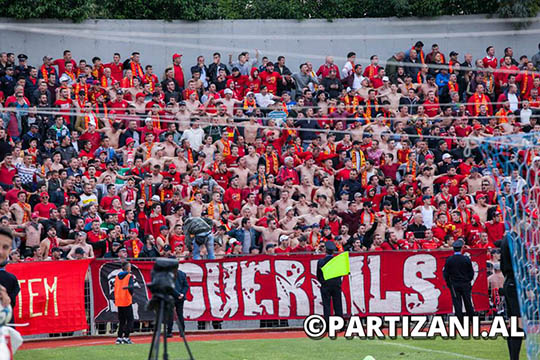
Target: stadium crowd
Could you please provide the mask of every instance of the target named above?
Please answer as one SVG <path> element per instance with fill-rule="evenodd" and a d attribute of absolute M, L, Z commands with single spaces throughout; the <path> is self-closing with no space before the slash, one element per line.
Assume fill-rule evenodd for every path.
<path fill-rule="evenodd" d="M 109 63 L 98 57 L 76 61 L 67 49 L 60 58 L 29 59 L 25 54 L 0 53 L 0 150 L 0 225 L 11 227 L 18 234 L 11 255 L 12 262 L 100 257 L 140 258 L 144 257 L 215 258 L 242 254 L 324 252 L 324 242 L 333 240 L 339 250 L 361 251 L 411 249 L 449 249 L 459 237 L 471 248 L 495 249 L 494 243 L 502 238 L 504 227 L 496 191 L 499 187 L 518 195 L 528 183 L 517 170 L 505 179 L 494 176 L 479 147 L 484 139 L 505 134 L 539 131 L 540 53 L 517 58 L 510 47 L 501 51 L 490 45 L 481 59 L 451 51 L 445 54 L 436 43 L 429 48 L 419 41 L 388 59 L 383 67 L 376 54 L 366 64 L 358 63 L 354 52 L 347 53 L 347 62 L 337 65 L 331 55 L 318 67 L 306 60 L 298 69 L 289 69 L 283 56 L 273 61 L 257 51 L 223 59 L 216 51 L 210 61 L 199 55 L 194 66 L 186 66 L 182 54 L 175 54 L 162 77 L 154 73 L 150 59 L 136 52 L 124 59 L 117 52 Z M 189 218 L 205 218 L 214 236 L 198 247 L 182 228 Z"/>

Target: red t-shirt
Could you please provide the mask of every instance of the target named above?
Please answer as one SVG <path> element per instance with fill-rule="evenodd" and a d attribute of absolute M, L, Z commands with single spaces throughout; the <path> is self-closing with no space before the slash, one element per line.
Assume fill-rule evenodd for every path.
<path fill-rule="evenodd" d="M 224 194 L 223 201 L 228 207 L 230 211 L 231 211 L 236 208 L 237 209 L 241 209 L 241 201 L 242 199 L 241 194 L 242 190 L 237 188 L 228 188 L 225 192 Z"/>
<path fill-rule="evenodd" d="M 155 237 L 156 237 L 161 234 L 160 233 L 160 227 L 164 225 L 166 225 L 166 220 L 164 216 L 163 215 L 160 215 L 156 216 L 152 216 L 148 217 L 147 227 L 147 231 Z"/>
<path fill-rule="evenodd" d="M 275 253 L 278 254 L 290 253 L 292 248 L 288 247 L 285 249 L 281 249 L 280 247 L 276 247 L 275 249 Z"/>
<path fill-rule="evenodd" d="M 91 151 L 92 153 L 96 151 L 99 148 L 101 140 L 101 136 L 100 133 L 96 132 L 92 133 L 86 132 L 80 136 L 80 140 L 82 141 L 89 140 L 92 146 Z"/>
<path fill-rule="evenodd" d="M 58 79 L 65 71 L 65 63 L 66 65 L 65 59 L 61 58 L 63 59 L 57 59 L 53 61 L 52 65 L 58 66 Z M 77 68 L 77 64 L 76 63 L 72 58 L 71 62 L 73 65 L 73 69 L 75 69 Z"/>
<path fill-rule="evenodd" d="M 36 212 L 38 212 L 39 216 L 45 218 L 49 219 L 50 214 L 49 213 L 51 209 L 56 209 L 56 205 L 52 203 L 42 204 L 44 203 L 37 203 L 39 204 L 35 205 L 34 210 Z"/>
<path fill-rule="evenodd" d="M 12 182 L 13 177 L 17 174 L 17 169 L 14 167 L 9 168 L 4 164 L 3 163 L 0 167 L 0 183 L 5 184 L 11 184 Z"/>
<path fill-rule="evenodd" d="M 119 81 L 121 81 L 123 77 L 123 65 L 120 61 L 117 65 L 113 62 L 109 63 L 104 66 L 111 69 L 111 76 L 114 80 Z"/>
<path fill-rule="evenodd" d="M 269 92 L 273 94 L 276 94 L 277 90 L 277 82 L 281 79 L 281 75 L 277 72 L 275 71 L 271 73 L 267 71 L 264 71 L 260 73 L 259 77 L 261 78 L 263 86 L 266 86 Z"/>
<path fill-rule="evenodd" d="M 54 104 L 56 106 L 60 108 L 59 112 L 64 113 L 70 113 L 70 111 L 73 105 L 73 101 L 70 99 L 61 100 L 63 99 L 57 99 Z M 66 124 L 70 124 L 70 116 L 68 115 L 64 115 L 63 117 Z"/>
<path fill-rule="evenodd" d="M 119 199 L 120 201 L 120 197 L 118 196 L 111 196 L 113 197 L 108 196 L 104 196 L 101 201 L 100 206 L 106 211 L 111 209 L 111 205 L 113 200 L 115 199 Z"/>

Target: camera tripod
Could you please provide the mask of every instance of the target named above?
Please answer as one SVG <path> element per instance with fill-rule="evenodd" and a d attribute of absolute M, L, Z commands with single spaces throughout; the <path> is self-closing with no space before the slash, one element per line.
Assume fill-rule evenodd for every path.
<path fill-rule="evenodd" d="M 159 358 L 160 337 L 163 335 L 163 360 L 169 360 L 167 345 L 167 332 L 166 328 L 167 324 L 165 320 L 166 316 L 173 316 L 174 300 L 171 295 L 154 294 L 149 304 L 149 308 L 153 308 L 156 313 L 155 329 L 154 329 L 148 360 L 158 360 Z M 185 336 L 184 330 L 178 318 L 176 321 L 181 336 L 189 356 L 189 360 L 194 360 L 193 356 Z"/>

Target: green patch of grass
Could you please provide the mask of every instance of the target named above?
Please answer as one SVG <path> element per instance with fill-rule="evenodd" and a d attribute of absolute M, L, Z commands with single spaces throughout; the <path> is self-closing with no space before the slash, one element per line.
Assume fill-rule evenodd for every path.
<path fill-rule="evenodd" d="M 508 359 L 506 341 L 501 338 L 494 340 L 465 340 L 461 339 L 451 340 L 436 339 L 432 340 L 407 340 L 400 338 L 393 340 L 362 340 L 358 339 L 348 340 L 341 338 L 334 340 L 325 339 L 319 340 L 311 340 L 307 338 L 297 339 L 239 340 L 221 341 L 199 341 L 190 343 L 194 358 L 198 360 L 294 360 L 302 359 L 313 360 L 357 359 L 361 360 L 369 354 L 377 360 L 409 360 L 413 359 L 438 360 L 475 359 L 504 360 Z M 16 360 L 40 360 L 59 359 L 96 360 L 100 359 L 125 360 L 147 359 L 150 344 L 138 344 L 136 345 L 116 345 L 27 350 L 18 352 L 16 356 Z M 169 343 L 169 356 L 171 360 L 189 358 L 182 342 Z M 522 358 L 526 359 L 524 347 L 522 353 Z"/>

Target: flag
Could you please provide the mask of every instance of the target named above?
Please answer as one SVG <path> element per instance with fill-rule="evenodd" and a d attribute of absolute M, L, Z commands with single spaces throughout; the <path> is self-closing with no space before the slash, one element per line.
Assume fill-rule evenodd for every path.
<path fill-rule="evenodd" d="M 350 272 L 349 254 L 347 251 L 336 256 L 327 263 L 321 268 L 323 275 L 324 279 L 327 280 L 338 277 L 348 275 Z"/>

